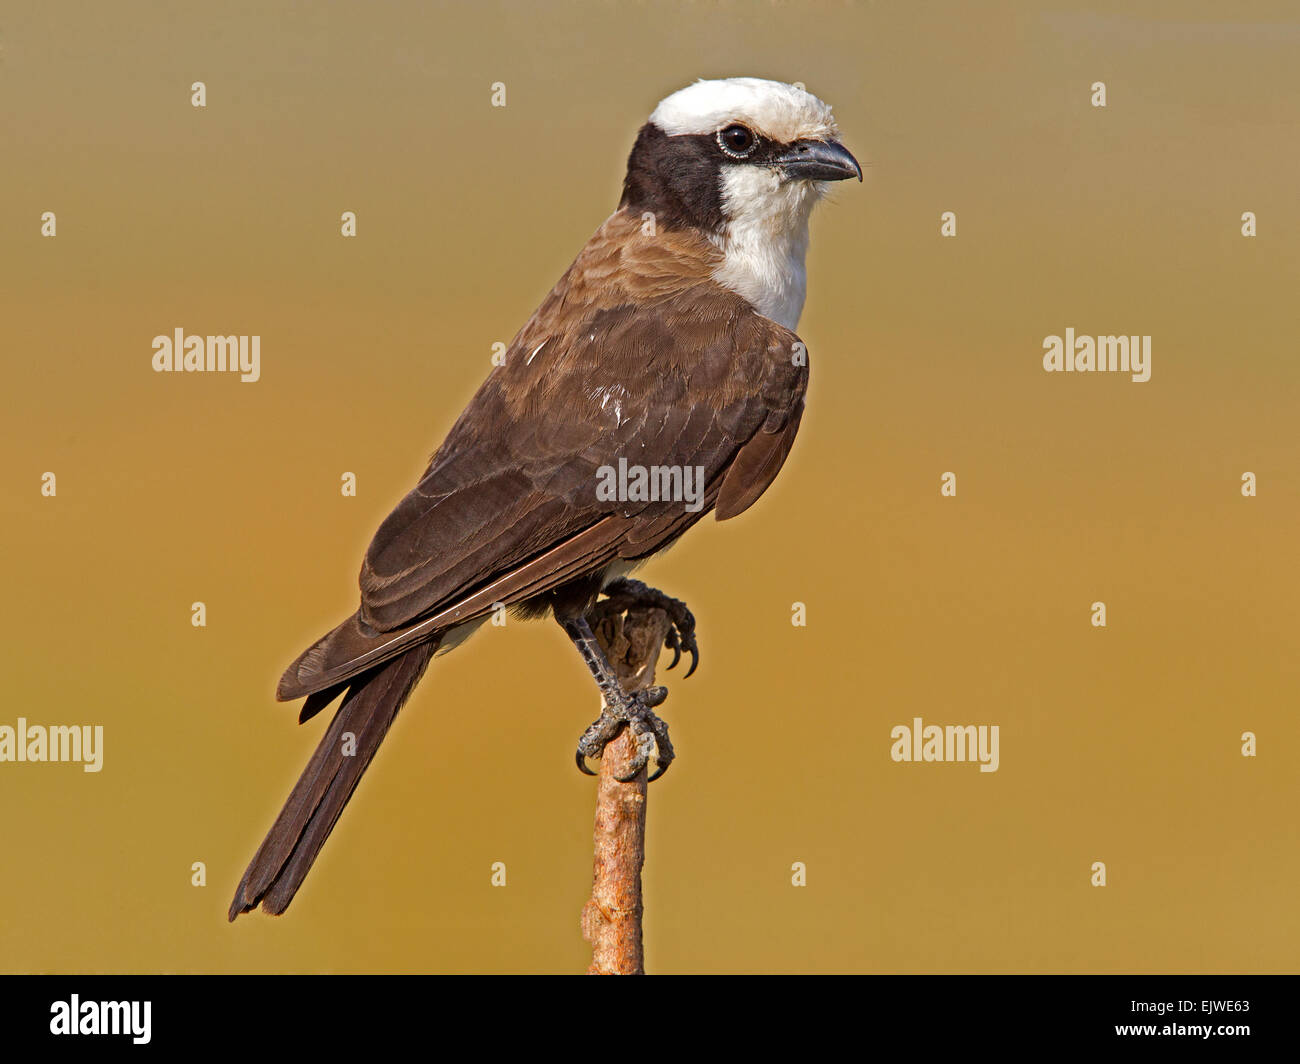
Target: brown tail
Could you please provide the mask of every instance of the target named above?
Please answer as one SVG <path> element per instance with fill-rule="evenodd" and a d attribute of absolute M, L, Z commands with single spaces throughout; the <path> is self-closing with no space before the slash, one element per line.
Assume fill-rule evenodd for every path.
<path fill-rule="evenodd" d="M 334 825 L 404 702 L 423 674 L 439 643 L 436 639 L 413 648 L 382 665 L 353 679 L 331 724 L 239 884 L 228 914 L 230 920 L 260 905 L 267 913 L 280 914 L 286 910 L 318 855 Z"/>

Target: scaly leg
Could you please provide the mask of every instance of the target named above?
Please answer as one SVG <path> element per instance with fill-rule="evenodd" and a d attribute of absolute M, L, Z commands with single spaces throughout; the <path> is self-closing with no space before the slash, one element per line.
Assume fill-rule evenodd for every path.
<path fill-rule="evenodd" d="M 585 766 L 585 757 L 600 758 L 607 745 L 625 723 L 631 729 L 637 749 L 625 772 L 617 778 L 624 782 L 631 780 L 654 757 L 659 764 L 648 780 L 656 780 L 665 773 L 675 756 L 666 724 L 652 711 L 667 698 L 667 688 L 658 686 L 631 693 L 624 691 L 598 643 L 586 617 L 567 618 L 560 622 L 586 663 L 601 692 L 604 702 L 601 716 L 589 726 L 580 739 L 575 757 L 577 767 L 586 774 L 595 775 Z"/>
<path fill-rule="evenodd" d="M 625 782 L 635 776 L 654 756 L 659 764 L 649 780 L 656 780 L 665 773 L 675 757 L 666 724 L 652 711 L 667 698 L 667 690 L 662 685 L 631 693 L 624 691 L 592 631 L 590 621 L 618 615 L 634 607 L 662 609 L 672 623 L 664 645 L 675 652 L 669 670 L 679 663 L 683 649 L 692 656 L 692 665 L 685 675 L 689 677 L 696 669 L 699 657 L 694 617 L 684 603 L 636 580 L 621 578 L 604 587 L 605 598 L 594 605 L 585 616 L 556 617 L 581 654 L 601 692 L 604 702 L 601 716 L 588 727 L 579 742 L 575 758 L 579 770 L 594 776 L 584 763 L 587 757 L 598 758 L 625 723 L 631 730 L 637 747 L 625 775 L 618 778 Z"/>

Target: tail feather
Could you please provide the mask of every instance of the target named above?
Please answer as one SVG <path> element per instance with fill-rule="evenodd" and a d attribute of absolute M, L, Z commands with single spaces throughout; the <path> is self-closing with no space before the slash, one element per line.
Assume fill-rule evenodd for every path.
<path fill-rule="evenodd" d="M 438 639 L 418 645 L 369 672 L 354 678 L 326 733 L 241 880 L 229 911 L 230 920 L 261 905 L 264 911 L 278 915 L 288 907 L 397 714 L 435 653 Z M 345 752 L 344 734 L 354 735 L 355 751 Z"/>

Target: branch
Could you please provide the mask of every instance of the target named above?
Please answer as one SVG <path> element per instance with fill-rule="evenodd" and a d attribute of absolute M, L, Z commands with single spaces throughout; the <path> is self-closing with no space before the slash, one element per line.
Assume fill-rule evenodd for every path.
<path fill-rule="evenodd" d="M 587 974 L 645 974 L 642 932 L 643 911 L 641 873 L 644 862 L 647 783 L 647 772 L 644 768 L 631 780 L 623 784 L 614 775 L 624 770 L 634 750 L 630 730 L 625 726 L 606 748 L 600 763 L 594 833 L 595 852 L 592 896 L 582 911 L 582 935 L 593 946 L 593 958 Z M 671 624 L 663 610 L 635 607 L 622 614 L 601 619 L 593 630 L 622 687 L 630 693 L 653 685 L 655 665 Z"/>

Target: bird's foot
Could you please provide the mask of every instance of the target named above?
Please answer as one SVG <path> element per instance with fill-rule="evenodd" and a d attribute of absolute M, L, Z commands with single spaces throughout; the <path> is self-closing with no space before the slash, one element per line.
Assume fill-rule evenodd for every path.
<path fill-rule="evenodd" d="M 691 656 L 691 664 L 684 677 L 691 676 L 699 664 L 699 652 L 695 634 L 695 619 L 685 603 L 639 581 L 622 577 L 607 585 L 602 591 L 607 597 L 596 604 L 595 609 L 597 617 L 618 615 L 633 607 L 662 609 L 672 623 L 665 640 L 665 646 L 674 652 L 674 658 L 666 669 L 671 670 L 679 663 L 683 650 Z"/>
<path fill-rule="evenodd" d="M 617 778 L 621 782 L 631 781 L 654 757 L 658 765 L 646 782 L 658 779 L 666 772 L 675 756 L 669 737 L 667 724 L 653 712 L 653 708 L 663 703 L 667 696 L 667 689 L 661 685 L 630 693 L 620 692 L 623 696 L 612 706 L 607 702 L 599 718 L 590 725 L 579 741 L 576 756 L 577 768 L 589 775 L 595 775 L 585 764 L 586 757 L 601 758 L 608 744 L 625 724 L 631 729 L 636 751 Z"/>

